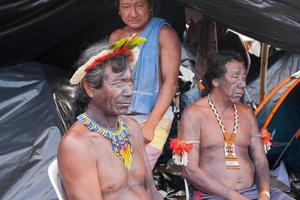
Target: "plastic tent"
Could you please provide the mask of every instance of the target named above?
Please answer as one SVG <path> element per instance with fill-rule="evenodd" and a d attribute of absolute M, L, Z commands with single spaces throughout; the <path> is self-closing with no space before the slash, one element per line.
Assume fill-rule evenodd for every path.
<path fill-rule="evenodd" d="M 106 37 L 115 29 L 122 25 L 113 1 L 109 0 L 89 0 L 85 1 L 77 0 L 67 0 L 63 1 L 53 0 L 12 0 L 0 2 L 0 9 L 0 120 L 0 199 L 6 200 L 17 199 L 56 199 L 55 194 L 47 177 L 47 166 L 55 156 L 59 140 L 64 131 L 53 101 L 52 94 L 63 87 L 61 77 L 68 78 L 71 67 L 81 51 L 89 44 Z M 300 4 L 297 0 L 277 1 L 232 1 L 178 0 L 179 4 L 196 8 L 207 15 L 235 30 L 257 39 L 285 49 L 289 51 L 299 53 L 299 34 Z M 185 23 L 183 8 L 171 0 L 162 0 L 160 4 L 160 15 L 169 21 L 181 36 Z"/>

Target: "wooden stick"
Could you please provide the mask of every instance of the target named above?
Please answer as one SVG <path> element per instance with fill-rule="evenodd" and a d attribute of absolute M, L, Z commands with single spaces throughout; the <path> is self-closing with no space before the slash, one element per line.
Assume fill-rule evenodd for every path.
<path fill-rule="evenodd" d="M 261 52 L 261 58 L 260 75 L 260 102 L 264 101 L 266 89 L 267 73 L 268 62 L 269 52 L 269 47 L 271 46 L 265 43 L 262 43 Z"/>

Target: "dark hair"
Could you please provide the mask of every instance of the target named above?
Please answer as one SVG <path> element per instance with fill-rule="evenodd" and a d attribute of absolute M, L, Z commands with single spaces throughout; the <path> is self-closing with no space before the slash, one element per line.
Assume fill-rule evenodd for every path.
<path fill-rule="evenodd" d="M 218 79 L 224 76 L 226 72 L 226 68 L 225 65 L 232 60 L 236 60 L 242 62 L 244 62 L 244 60 L 240 53 L 239 53 L 232 51 L 224 51 L 216 54 L 208 60 L 207 70 L 205 74 L 204 75 L 204 80 L 205 88 L 204 95 L 206 95 L 211 91 L 213 87 L 212 82 L 214 79 Z"/>
<path fill-rule="evenodd" d="M 99 89 L 102 85 L 103 80 L 104 76 L 104 69 L 107 65 L 108 63 L 111 65 L 113 73 L 118 73 L 122 72 L 127 68 L 129 64 L 129 57 L 123 54 L 118 54 L 116 55 L 111 57 L 106 60 L 105 61 L 98 64 L 88 72 L 84 78 L 84 80 L 91 84 L 93 88 Z M 77 63 L 77 68 L 78 68 L 83 65 L 91 58 L 96 55 L 100 52 L 106 49 L 108 49 L 109 46 L 107 42 L 100 42 L 90 46 L 85 50 L 84 50 L 79 59 Z M 78 109 L 77 114 L 79 114 L 85 110 L 90 100 L 90 98 L 87 94 L 83 86 L 82 82 L 77 86 L 76 91 L 75 99 Z"/>
<path fill-rule="evenodd" d="M 227 31 L 225 35 L 221 38 L 220 43 L 218 40 L 218 49 L 220 52 L 223 51 L 232 51 L 239 52 L 243 58 L 244 60 L 244 64 L 246 67 L 246 71 L 248 72 L 251 62 L 251 60 L 248 52 L 244 45 L 243 41 L 241 39 L 237 34 L 230 31 Z"/>

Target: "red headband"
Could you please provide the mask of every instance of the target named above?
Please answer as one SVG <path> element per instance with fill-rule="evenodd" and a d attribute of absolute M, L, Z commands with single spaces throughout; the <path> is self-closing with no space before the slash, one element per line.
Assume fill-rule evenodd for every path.
<path fill-rule="evenodd" d="M 95 60 L 86 67 L 85 71 L 87 72 L 91 70 L 93 68 L 98 64 L 118 54 L 123 54 L 129 56 L 131 54 L 131 50 L 127 48 L 121 48 L 119 49 L 113 50 L 112 52 L 95 59 Z"/>

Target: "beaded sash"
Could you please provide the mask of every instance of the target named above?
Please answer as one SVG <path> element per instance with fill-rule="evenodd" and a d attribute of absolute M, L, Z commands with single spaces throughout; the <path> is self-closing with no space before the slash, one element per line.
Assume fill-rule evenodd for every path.
<path fill-rule="evenodd" d="M 132 155 L 131 138 L 128 132 L 127 126 L 123 122 L 120 118 L 118 121 L 118 125 L 117 129 L 113 130 L 109 130 L 99 123 L 94 119 L 87 113 L 86 112 L 81 114 L 76 118 L 89 129 L 94 132 L 97 133 L 110 140 L 112 145 L 112 150 L 115 155 L 123 161 L 126 168 L 129 169 L 131 165 L 132 159 Z"/>
<path fill-rule="evenodd" d="M 233 104 L 234 112 L 234 129 L 229 139 L 228 132 L 226 131 L 222 121 L 210 96 L 208 94 L 208 103 L 214 113 L 214 114 L 219 125 L 223 133 L 224 139 L 224 151 L 226 168 L 229 169 L 238 169 L 240 168 L 239 163 L 236 156 L 234 143 L 236 138 L 236 134 L 238 129 L 238 111 L 235 104 Z"/>

